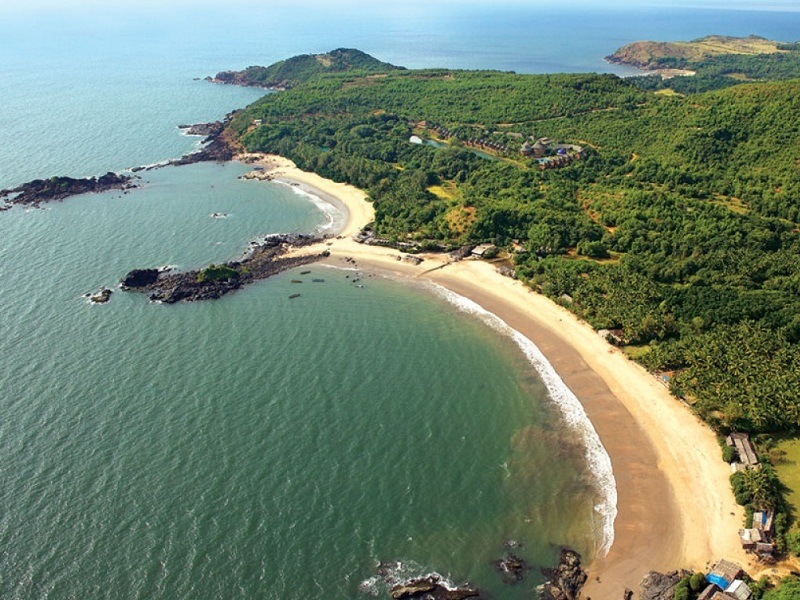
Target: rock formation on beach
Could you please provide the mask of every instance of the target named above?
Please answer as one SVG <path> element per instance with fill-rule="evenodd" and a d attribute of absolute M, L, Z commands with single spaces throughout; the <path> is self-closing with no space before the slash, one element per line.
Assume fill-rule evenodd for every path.
<path fill-rule="evenodd" d="M 554 568 L 544 568 L 540 571 L 547 581 L 538 588 L 540 600 L 578 600 L 580 596 L 580 591 L 587 579 L 587 573 L 581 568 L 581 556 L 573 550 L 565 548 L 561 550 L 559 564 Z"/>
<path fill-rule="evenodd" d="M 640 585 L 640 596 L 641 600 L 672 600 L 675 594 L 675 589 L 680 580 L 691 573 L 687 571 L 676 571 L 666 574 L 650 571 L 643 579 Z"/>

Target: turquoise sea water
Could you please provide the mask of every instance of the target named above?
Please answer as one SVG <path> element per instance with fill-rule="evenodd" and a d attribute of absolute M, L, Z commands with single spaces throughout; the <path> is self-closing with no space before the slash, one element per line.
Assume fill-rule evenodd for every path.
<path fill-rule="evenodd" d="M 326 221 L 319 209 L 284 186 L 238 180 L 244 166 L 204 164 L 146 172 L 139 190 L 73 198 L 41 210 L 0 212 L 0 598 L 366 598 L 378 561 L 401 561 L 407 575 L 438 571 L 457 581 L 469 579 L 499 598 L 529 598 L 537 571 L 515 586 L 504 585 L 492 567 L 507 538 L 523 542 L 518 552 L 538 567 L 553 562 L 562 543 L 591 555 L 602 541 L 596 505 L 603 501 L 581 445 L 514 341 L 459 310 L 431 289 L 370 277 L 363 288 L 352 286 L 345 271 L 312 266 L 312 276 L 288 273 L 212 302 L 161 307 L 136 294 L 116 292 L 108 305 L 91 306 L 82 295 L 114 283 L 132 267 L 165 265 L 190 268 L 235 257 L 253 239 L 268 233 L 312 230 Z M 521 72 L 612 70 L 600 60 L 622 43 L 648 37 L 686 39 L 713 32 L 796 39 L 797 13 L 640 9 L 625 13 L 582 8 L 386 7 L 369 11 L 265 7 L 246 2 L 240 11 L 211 4 L 195 11 L 162 8 L 7 14 L 0 21 L 0 187 L 55 174 L 89 175 L 163 160 L 191 150 L 197 139 L 179 135 L 175 125 L 218 118 L 261 93 L 193 80 L 209 73 L 342 46 L 357 47 L 402 65 L 513 69 Z"/>

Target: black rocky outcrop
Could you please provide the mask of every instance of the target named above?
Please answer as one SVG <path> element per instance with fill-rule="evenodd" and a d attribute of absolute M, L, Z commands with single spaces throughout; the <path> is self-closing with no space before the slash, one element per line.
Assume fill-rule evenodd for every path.
<path fill-rule="evenodd" d="M 577 600 L 580 596 L 580 592 L 587 579 L 587 573 L 581 568 L 581 556 L 573 550 L 565 548 L 561 550 L 559 564 L 554 568 L 543 568 L 541 571 L 546 580 L 544 584 L 538 588 L 540 600 Z"/>
<path fill-rule="evenodd" d="M 329 254 L 327 249 L 320 253 L 288 257 L 284 255 L 292 249 L 305 246 L 321 241 L 318 237 L 301 235 L 272 236 L 260 243 L 254 243 L 246 256 L 240 260 L 227 262 L 222 265 L 214 265 L 206 269 L 175 273 L 150 269 L 136 269 L 128 273 L 121 281 L 123 289 L 130 289 L 147 293 L 151 300 L 170 304 L 182 301 L 196 301 L 218 298 L 249 283 L 275 275 L 283 271 L 315 262 Z"/>
<path fill-rule="evenodd" d="M 179 125 L 178 128 L 184 131 L 186 135 L 195 136 L 202 136 L 206 137 L 213 136 L 218 136 L 222 131 L 225 125 L 220 121 L 216 121 L 209 123 L 199 123 L 191 125 Z"/>
<path fill-rule="evenodd" d="M 78 179 L 66 176 L 58 176 L 47 179 L 36 179 L 15 188 L 0 190 L 0 199 L 7 203 L 38 207 L 41 203 L 56 200 L 62 200 L 71 196 L 88 193 L 95 193 L 118 189 L 125 190 L 136 187 L 131 176 L 110 172 L 99 177 L 79 178 Z"/>
<path fill-rule="evenodd" d="M 137 288 L 143 288 L 156 282 L 161 272 L 159 269 L 134 269 L 127 274 L 121 281 L 122 289 Z"/>
<path fill-rule="evenodd" d="M 206 135 L 202 142 L 203 146 L 200 150 L 188 154 L 178 159 L 172 160 L 167 164 L 177 166 L 210 161 L 223 162 L 232 160 L 237 151 L 231 140 L 231 132 L 227 131 L 226 127 L 234 113 L 230 113 L 224 121 L 186 126 L 180 128 L 188 128 L 189 135 Z"/>
<path fill-rule="evenodd" d="M 390 595 L 393 600 L 463 600 L 467 598 L 480 598 L 480 592 L 476 589 L 464 586 L 453 588 L 446 586 L 438 575 L 433 574 L 425 577 L 418 578 L 393 586 L 390 591 Z"/>
<path fill-rule="evenodd" d="M 521 581 L 524 575 L 524 572 L 530 568 L 523 559 L 518 556 L 508 552 L 503 558 L 493 562 L 504 582 L 511 584 Z"/>

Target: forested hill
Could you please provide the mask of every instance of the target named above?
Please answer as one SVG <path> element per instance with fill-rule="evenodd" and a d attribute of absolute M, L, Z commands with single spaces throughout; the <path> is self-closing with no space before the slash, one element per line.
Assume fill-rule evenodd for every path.
<path fill-rule="evenodd" d="M 267 67 L 259 66 L 251 66 L 241 71 L 224 71 L 209 79 L 214 82 L 273 89 L 288 89 L 323 73 L 340 73 L 354 71 L 364 73 L 383 73 L 403 68 L 382 62 L 359 50 L 340 48 L 324 54 L 302 55 L 278 62 Z"/>
<path fill-rule="evenodd" d="M 269 95 L 237 114 L 230 125 L 247 149 L 285 154 L 307 170 L 366 189 L 376 206 L 375 235 L 423 250 L 491 242 L 509 250 L 519 278 L 562 303 L 596 327 L 616 330 L 627 352 L 653 370 L 670 372 L 670 385 L 718 429 L 764 431 L 800 428 L 800 122 L 800 81 L 748 84 L 716 92 L 683 97 L 652 94 L 610 75 L 516 75 L 511 73 L 428 70 L 365 74 L 351 73 L 319 75 L 287 92 Z M 551 168 L 519 151 L 542 137 L 561 148 L 582 149 Z M 409 143 L 412 134 L 428 143 Z"/>

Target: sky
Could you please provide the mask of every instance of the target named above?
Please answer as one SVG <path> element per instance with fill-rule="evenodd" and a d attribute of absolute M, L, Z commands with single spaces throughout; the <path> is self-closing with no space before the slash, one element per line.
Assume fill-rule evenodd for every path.
<path fill-rule="evenodd" d="M 13 0 L 0 0 L 0 12 L 32 12 L 44 10 L 57 11 L 84 9 L 104 10 L 111 6 L 121 9 L 144 9 L 157 10 L 164 5 L 166 0 L 128 0 L 124 2 L 108 2 L 108 0 L 27 0 L 20 2 Z M 651 0 L 646 3 L 650 6 L 679 7 L 683 6 L 697 8 L 706 7 L 747 10 L 771 10 L 800 11 L 800 0 Z M 283 0 L 170 0 L 166 3 L 173 7 L 199 8 L 224 6 L 243 9 L 252 8 L 268 9 L 271 4 L 284 4 Z M 390 4 L 395 3 L 399 5 L 426 4 L 430 6 L 434 4 L 505 4 L 552 5 L 551 0 L 386 0 L 380 4 Z M 368 8 L 376 5 L 373 0 L 296 0 L 292 4 L 303 5 L 325 4 L 325 6 L 340 5 L 344 8 Z M 642 5 L 642 0 L 573 0 L 570 4 L 590 7 L 634 7 Z"/>

